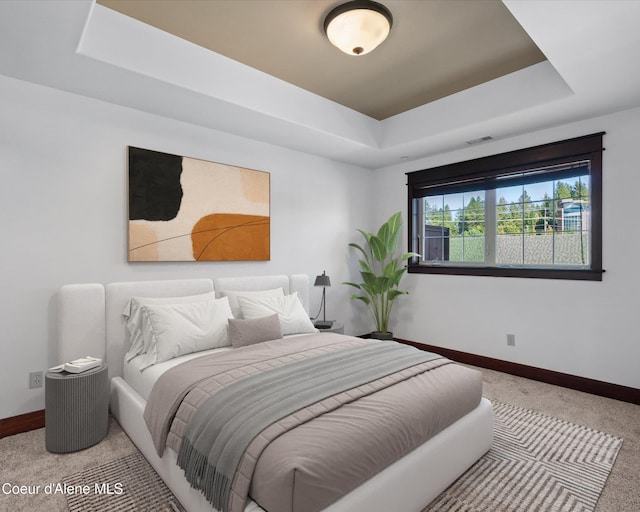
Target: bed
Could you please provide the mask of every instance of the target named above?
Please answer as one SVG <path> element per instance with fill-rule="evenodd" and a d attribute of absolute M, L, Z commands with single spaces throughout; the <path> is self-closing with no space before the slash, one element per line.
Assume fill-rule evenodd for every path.
<path fill-rule="evenodd" d="M 124 361 L 132 346 L 124 313 L 132 297 L 173 298 L 212 294 L 218 298 L 253 292 L 281 289 L 287 297 L 296 294 L 307 314 L 309 309 L 309 278 L 304 274 L 250 277 L 122 282 L 103 284 L 96 283 L 64 285 L 59 292 L 59 360 L 64 361 L 88 355 L 104 358 L 108 366 L 111 390 L 110 410 L 123 429 L 188 511 L 201 512 L 216 510 L 200 491 L 191 486 L 177 462 L 178 454 L 171 447 L 160 451 L 145 421 L 145 409 L 156 381 L 175 371 L 176 363 L 196 358 L 212 351 L 187 354 L 175 360 L 162 361 L 140 372 Z M 490 448 L 493 438 L 493 415 L 490 402 L 480 396 L 466 412 L 445 427 L 437 427 L 438 432 L 353 487 L 348 489 L 321 508 L 322 512 L 355 512 L 420 511 Z M 245 512 L 283 512 L 273 483 L 247 483 L 249 498 L 242 507 Z M 303 336 L 319 336 L 323 344 L 349 343 L 359 350 L 363 340 L 337 334 L 291 335 L 301 346 L 310 342 Z M 460 372 L 461 381 L 478 380 L 469 369 L 447 362 L 429 360 L 420 365 L 441 365 L 448 372 Z M 433 407 L 463 392 L 466 388 L 455 383 L 437 399 L 425 399 L 425 407 Z M 294 511 L 308 511 L 303 499 L 287 499 L 287 507 Z M 259 459 L 255 463 L 256 478 L 269 476 L 270 468 Z M 228 354 L 223 357 L 232 360 L 239 351 L 229 348 L 214 349 Z M 443 379 L 433 370 L 429 375 L 436 388 Z M 393 392 L 413 381 L 405 381 L 388 386 Z M 428 409 L 438 421 L 445 416 L 439 409 Z M 366 397 L 352 399 L 354 404 L 369 404 Z M 348 411 L 352 404 L 339 405 L 339 411 Z M 278 340 L 259 347 L 262 351 L 269 344 L 283 346 Z M 292 427 L 291 437 L 305 429 Z M 260 496 L 260 505 L 254 501 L 254 494 Z M 136 379 L 141 374 L 148 374 L 148 378 Z M 323 418 L 334 418 L 329 411 Z M 298 498 L 306 491 L 297 490 Z M 266 452 L 271 457 L 276 448 Z M 298 469 L 292 471 L 295 486 L 295 476 Z M 314 425 L 315 418 L 305 425 Z M 254 347 L 241 347 L 249 351 Z"/>

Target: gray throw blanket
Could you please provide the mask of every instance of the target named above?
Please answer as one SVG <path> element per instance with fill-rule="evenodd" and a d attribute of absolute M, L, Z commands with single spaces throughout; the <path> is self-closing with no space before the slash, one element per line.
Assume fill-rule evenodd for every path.
<path fill-rule="evenodd" d="M 193 415 L 185 433 L 178 456 L 178 462 L 192 486 L 203 491 L 208 501 L 217 509 L 227 512 L 230 489 L 240 460 L 247 446 L 260 432 L 273 423 L 294 412 L 328 397 L 436 358 L 440 356 L 393 342 L 380 342 L 323 355 L 289 364 L 246 377 L 225 387 L 206 400 Z"/>

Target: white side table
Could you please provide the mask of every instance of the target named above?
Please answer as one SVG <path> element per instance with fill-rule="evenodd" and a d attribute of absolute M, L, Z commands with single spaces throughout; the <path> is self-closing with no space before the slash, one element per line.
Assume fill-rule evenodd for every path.
<path fill-rule="evenodd" d="M 45 377 L 45 444 L 48 451 L 56 453 L 63 453 L 77 451 L 91 446 L 98 443 L 106 436 L 108 428 L 108 404 L 109 400 L 108 369 L 105 364 L 85 372 L 76 374 L 64 372 L 46 372 Z"/>

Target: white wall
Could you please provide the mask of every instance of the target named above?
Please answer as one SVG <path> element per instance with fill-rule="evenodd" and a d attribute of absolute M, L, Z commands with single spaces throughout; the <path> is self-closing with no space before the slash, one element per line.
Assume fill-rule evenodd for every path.
<path fill-rule="evenodd" d="M 640 237 L 638 233 L 638 195 L 640 180 L 637 161 L 640 108 L 465 149 L 402 165 L 377 170 L 374 202 L 386 205 L 376 216 L 376 222 L 383 221 L 386 215 L 400 209 L 406 214 L 406 172 L 412 171 L 598 132 L 605 131 L 603 161 L 603 264 L 606 271 L 602 282 L 587 282 L 513 278 L 411 274 L 403 278 L 403 285 L 411 294 L 399 299 L 392 316 L 393 332 L 402 338 L 617 384 L 640 388 L 640 313 L 638 295 L 640 288 L 640 271 L 636 259 L 640 254 Z M 516 347 L 506 346 L 506 333 L 515 333 Z"/>
<path fill-rule="evenodd" d="M 0 256 L 2 283 L 0 290 L 2 334 L 0 340 L 0 419 L 44 408 L 44 389 L 28 390 L 28 373 L 57 365 L 56 291 L 65 283 L 289 273 L 308 273 L 312 278 L 326 269 L 334 285 L 327 291 L 328 317 L 343 320 L 349 333 L 366 331 L 367 319 L 349 307 L 350 290 L 339 283 L 350 278 L 351 256 L 346 245 L 356 237 L 356 227 L 368 227 L 371 171 L 227 134 L 190 125 L 0 76 L 0 198 L 2 237 Z M 271 262 L 149 263 L 128 264 L 126 260 L 127 206 L 127 149 L 129 145 L 271 172 Z M 319 308 L 320 290 L 311 289 L 312 315 Z"/>
<path fill-rule="evenodd" d="M 0 204 L 2 233 L 0 307 L 0 419 L 44 408 L 43 389 L 28 390 L 28 373 L 57 364 L 56 291 L 64 283 L 303 272 L 313 276 L 325 269 L 335 285 L 328 291 L 328 316 L 345 322 L 348 334 L 370 331 L 370 321 L 362 306 L 349 303 L 350 290 L 339 283 L 358 278 L 354 255 L 346 244 L 359 239 L 355 227 L 371 230 L 393 212 L 401 209 L 406 218 L 406 172 L 606 130 L 604 160 L 603 260 L 606 271 L 602 283 L 463 276 L 407 275 L 402 283 L 412 294 L 398 300 L 392 319 L 392 329 L 403 338 L 619 384 L 640 388 L 640 319 L 637 296 L 640 280 L 634 256 L 640 253 L 640 238 L 634 235 L 636 227 L 635 191 L 640 189 L 635 152 L 640 125 L 640 108 L 383 169 L 374 172 L 270 145 L 128 109 L 0 76 Z M 272 253 L 270 262 L 126 263 L 127 146 L 131 145 L 271 172 Z M 311 289 L 312 313 L 318 310 L 320 292 Z M 516 334 L 516 347 L 506 347 L 506 333 Z M 564 305 L 560 312 L 548 305 Z"/>

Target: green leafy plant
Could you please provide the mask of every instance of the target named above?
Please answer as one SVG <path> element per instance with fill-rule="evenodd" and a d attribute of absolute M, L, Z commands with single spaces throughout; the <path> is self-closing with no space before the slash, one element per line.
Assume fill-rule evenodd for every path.
<path fill-rule="evenodd" d="M 409 293 L 398 289 L 401 278 L 406 270 L 405 261 L 418 255 L 410 251 L 398 257 L 398 245 L 402 223 L 401 212 L 396 212 L 379 228 L 377 235 L 358 229 L 366 241 L 365 248 L 355 242 L 348 245 L 355 248 L 362 254 L 363 258 L 359 260 L 362 283 L 347 282 L 343 283 L 358 289 L 358 293 L 353 294 L 351 298 L 365 303 L 370 311 L 374 319 L 376 332 L 384 333 L 389 332 L 389 318 L 395 300 L 400 296 Z"/>

